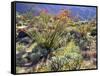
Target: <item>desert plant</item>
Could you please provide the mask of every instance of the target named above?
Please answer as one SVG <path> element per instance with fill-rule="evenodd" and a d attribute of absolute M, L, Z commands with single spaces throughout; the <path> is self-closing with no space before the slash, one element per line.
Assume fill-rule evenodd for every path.
<path fill-rule="evenodd" d="M 23 49 L 25 46 L 23 44 L 19 43 L 15 45 L 18 47 L 16 47 L 16 51 L 18 51 L 18 52 L 22 50 L 23 50 Z"/>
<path fill-rule="evenodd" d="M 62 39 L 61 36 L 62 35 L 65 28 L 64 23 L 59 22 L 55 22 L 55 25 L 54 23 L 52 24 L 56 27 L 52 30 L 47 29 L 47 31 L 40 31 L 42 32 L 37 31 L 33 32 L 35 31 L 32 31 L 29 33 L 32 37 L 33 35 L 33 39 L 34 37 L 37 43 L 42 45 L 42 44 L 47 48 L 57 48 L 59 45 L 60 40 Z M 48 26 L 47 24 L 46 27 Z"/>
<path fill-rule="evenodd" d="M 77 46 L 76 45 L 74 41 L 72 39 L 67 45 L 67 46 L 62 48 L 62 49 L 57 50 L 53 52 L 55 60 L 55 61 L 59 63 L 60 66 L 62 66 L 61 70 L 75 70 L 80 69 L 82 61 L 82 56 L 80 50 L 81 49 Z M 58 65 L 57 63 L 55 64 Z M 58 57 L 58 60 L 57 59 Z M 57 61 L 56 61 L 56 60 L 57 60 Z"/>
<path fill-rule="evenodd" d="M 82 55 L 81 55 L 79 47 L 75 45 L 74 41 L 73 41 L 69 42 L 69 43 L 65 49 L 66 50 L 65 57 L 67 61 L 67 63 L 65 65 L 65 69 L 71 70 L 75 70 L 80 69 L 81 64 L 82 60 Z"/>
<path fill-rule="evenodd" d="M 50 66 L 51 71 L 59 71 L 63 70 L 64 61 L 63 57 L 52 57 L 51 61 Z"/>

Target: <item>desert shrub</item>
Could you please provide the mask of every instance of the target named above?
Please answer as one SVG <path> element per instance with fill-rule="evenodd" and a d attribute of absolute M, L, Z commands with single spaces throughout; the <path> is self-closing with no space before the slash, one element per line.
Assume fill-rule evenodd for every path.
<path fill-rule="evenodd" d="M 54 51 L 53 55 L 54 53 L 54 57 L 55 59 L 53 61 L 52 66 L 56 67 L 54 68 L 52 68 L 58 70 L 59 72 L 59 68 L 61 70 L 75 70 L 80 69 L 82 60 L 82 58 L 79 47 L 74 44 L 76 43 L 72 40 L 71 40 L 66 47 L 60 50 Z M 55 61 L 55 65 L 54 63 Z M 58 68 L 58 66 L 59 66 L 59 67 Z"/>
<path fill-rule="evenodd" d="M 92 27 L 88 24 L 82 24 L 84 25 L 80 25 L 78 29 L 78 30 L 82 36 L 82 37 L 86 37 L 87 33 L 90 32 Z"/>
<path fill-rule="evenodd" d="M 30 36 L 32 36 L 32 38 L 35 38 L 36 42 L 39 44 L 44 45 L 46 48 L 56 48 L 59 47 L 59 43 L 60 43 L 60 41 L 62 40 L 62 37 L 61 36 L 64 30 L 65 30 L 65 26 L 64 26 L 64 23 L 62 23 L 58 21 L 57 23 L 56 22 L 52 24 L 56 27 L 52 30 L 47 29 L 47 31 L 41 31 L 41 32 L 37 31 L 35 33 L 34 31 L 30 31 L 29 35 L 30 34 Z M 45 26 L 45 29 L 48 25 Z M 45 22 L 44 23 L 45 23 Z M 45 24 L 44 24 L 45 25 Z"/>
<path fill-rule="evenodd" d="M 96 36 L 97 32 L 96 29 L 93 29 L 91 32 L 91 36 Z"/>
<path fill-rule="evenodd" d="M 16 49 L 16 51 L 20 51 L 23 50 L 24 46 L 23 44 L 19 44 L 18 42 Z"/>
<path fill-rule="evenodd" d="M 64 70 L 75 70 L 80 69 L 82 60 L 82 56 L 80 54 L 74 53 L 69 53 L 69 54 L 65 56 L 67 61 L 64 67 Z"/>
<path fill-rule="evenodd" d="M 72 40 L 71 40 L 65 49 L 66 53 L 65 52 L 65 57 L 68 63 L 64 64 L 68 67 L 69 67 L 69 71 L 70 70 L 80 69 L 80 65 L 81 65 L 82 58 L 79 47 L 77 46 L 76 45 L 74 41 Z"/>
<path fill-rule="evenodd" d="M 51 71 L 60 71 L 64 69 L 62 69 L 64 64 L 64 59 L 60 57 L 52 57 L 51 61 L 50 66 Z"/>

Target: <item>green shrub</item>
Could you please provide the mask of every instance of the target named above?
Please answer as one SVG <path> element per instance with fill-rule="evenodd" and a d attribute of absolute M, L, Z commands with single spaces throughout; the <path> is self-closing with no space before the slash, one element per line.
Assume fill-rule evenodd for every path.
<path fill-rule="evenodd" d="M 82 60 L 82 58 L 79 47 L 75 45 L 75 43 L 72 39 L 65 48 L 61 50 L 55 51 L 53 53 L 55 57 L 55 62 L 57 62 L 56 65 L 60 65 L 62 68 L 57 69 L 59 68 L 56 69 L 60 70 L 58 69 L 63 70 L 75 70 L 80 69 Z M 54 66 L 54 62 L 53 60 L 53 64 Z"/>
<path fill-rule="evenodd" d="M 19 51 L 23 50 L 24 46 L 23 44 L 19 44 L 19 43 L 15 46 L 17 46 L 16 49 L 18 51 Z"/>

